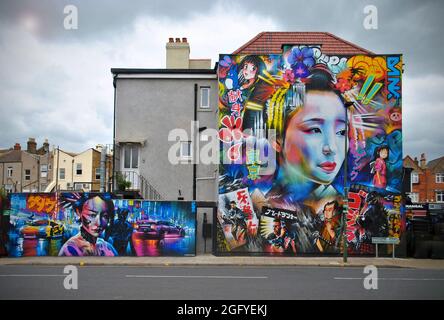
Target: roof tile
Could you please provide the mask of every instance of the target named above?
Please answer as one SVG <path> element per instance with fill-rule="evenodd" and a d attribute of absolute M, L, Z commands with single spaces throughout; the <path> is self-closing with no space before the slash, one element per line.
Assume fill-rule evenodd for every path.
<path fill-rule="evenodd" d="M 233 52 L 233 54 L 278 54 L 282 53 L 282 46 L 285 44 L 291 45 L 304 44 L 318 44 L 322 46 L 322 51 L 327 54 L 343 54 L 347 55 L 366 54 L 373 54 L 371 51 L 367 50 L 327 32 L 262 32 L 257 35 L 238 49 Z"/>

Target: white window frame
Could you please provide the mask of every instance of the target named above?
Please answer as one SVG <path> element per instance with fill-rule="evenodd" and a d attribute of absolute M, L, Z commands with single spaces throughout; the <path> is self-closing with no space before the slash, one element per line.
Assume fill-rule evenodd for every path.
<path fill-rule="evenodd" d="M 65 168 L 59 168 L 59 179 L 61 180 L 65 180 L 66 178 L 66 172 Z M 62 169 L 63 171 L 63 179 L 62 176 Z"/>
<path fill-rule="evenodd" d="M 25 181 L 30 181 L 31 179 L 31 169 L 25 169 L 24 172 L 24 177 Z M 29 173 L 26 172 L 28 171 Z"/>
<path fill-rule="evenodd" d="M 46 178 L 48 174 L 48 165 L 46 164 L 42 164 L 40 168 L 40 175 L 42 178 Z"/>
<path fill-rule="evenodd" d="M 435 182 L 438 183 L 444 183 L 444 173 L 437 173 L 435 176 Z"/>
<path fill-rule="evenodd" d="M 190 141 L 181 141 L 180 144 L 180 159 L 183 160 L 191 160 L 193 156 L 192 142 Z M 190 146 L 189 147 L 189 153 L 188 155 L 184 154 L 184 148 L 182 148 L 186 145 Z"/>
<path fill-rule="evenodd" d="M 140 165 L 140 146 L 135 144 L 127 144 L 123 146 L 123 157 L 122 162 L 123 160 L 123 169 L 139 169 Z M 134 150 L 136 150 L 137 148 L 137 166 L 134 167 L 133 164 Z M 130 152 L 129 165 L 130 166 L 126 166 L 125 155 L 128 151 Z"/>
<path fill-rule="evenodd" d="M 101 179 L 101 175 L 100 168 L 95 168 L 95 180 L 99 180 Z"/>
<path fill-rule="evenodd" d="M 413 204 L 414 203 L 419 203 L 419 193 L 415 192 L 411 192 L 410 194 L 409 192 L 409 196 Z"/>
<path fill-rule="evenodd" d="M 83 190 L 83 184 L 79 183 L 75 183 L 74 186 L 72 186 L 75 191 L 79 191 Z"/>
<path fill-rule="evenodd" d="M 210 87 L 200 87 L 200 108 L 203 109 L 210 109 L 210 94 L 211 92 Z M 204 101 L 204 92 L 207 92 L 207 97 L 206 101 Z"/>
<path fill-rule="evenodd" d="M 416 172 L 412 172 L 411 175 L 411 182 L 417 184 L 415 183 L 419 183 L 419 174 Z"/>
<path fill-rule="evenodd" d="M 82 163 L 76 163 L 76 175 L 78 176 L 83 174 Z M 79 172 L 80 170 L 80 174 Z"/>
<path fill-rule="evenodd" d="M 13 176 L 13 167 L 7 167 L 7 177 L 10 178 Z"/>
<path fill-rule="evenodd" d="M 6 184 L 5 187 L 6 192 L 8 193 L 12 193 L 13 189 L 13 185 L 11 184 Z"/>
<path fill-rule="evenodd" d="M 444 191 L 437 191 L 435 192 L 436 202 L 444 203 Z"/>

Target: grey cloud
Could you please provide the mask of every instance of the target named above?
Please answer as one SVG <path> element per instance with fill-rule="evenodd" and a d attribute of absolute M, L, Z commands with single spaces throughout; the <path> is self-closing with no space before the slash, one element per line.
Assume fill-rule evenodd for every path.
<path fill-rule="evenodd" d="M 113 0 L 96 0 L 92 1 L 82 0 L 1 0 L 0 5 L 0 19 L 5 24 L 19 24 L 23 16 L 29 14 L 35 17 L 39 23 L 38 34 L 42 39 L 55 41 L 86 40 L 92 40 L 98 36 L 110 36 L 115 32 L 128 30 L 135 19 L 142 16 L 161 17 L 166 17 L 174 21 L 185 20 L 195 13 L 209 11 L 217 2 L 204 0 L 188 1 L 162 0 L 133 0 L 129 1 Z M 63 23 L 65 16 L 63 9 L 68 5 L 75 5 L 78 10 L 78 20 L 79 26 L 77 30 L 66 32 Z"/>

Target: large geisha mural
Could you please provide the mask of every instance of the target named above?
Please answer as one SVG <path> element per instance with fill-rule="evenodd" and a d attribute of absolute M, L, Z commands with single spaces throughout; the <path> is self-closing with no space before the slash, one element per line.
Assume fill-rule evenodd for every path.
<path fill-rule="evenodd" d="M 342 252 L 342 238 L 345 233 L 350 253 L 362 254 L 372 252 L 371 238 L 376 236 L 399 237 L 402 230 L 402 207 L 400 203 L 402 165 L 401 94 L 402 59 L 400 55 L 386 56 L 333 56 L 324 54 L 319 46 L 285 46 L 282 55 L 220 55 L 218 70 L 219 94 L 219 129 L 220 149 L 219 206 L 217 216 L 216 252 L 220 254 L 235 253 L 263 253 L 297 255 L 302 254 L 338 254 Z M 346 219 L 343 219 L 344 191 L 344 174 L 348 177 L 348 195 L 350 203 Z M 343 171 L 347 162 L 347 174 Z"/>

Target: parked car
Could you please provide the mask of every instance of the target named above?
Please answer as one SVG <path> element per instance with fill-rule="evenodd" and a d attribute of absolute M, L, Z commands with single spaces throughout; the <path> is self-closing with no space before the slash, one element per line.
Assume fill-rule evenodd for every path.
<path fill-rule="evenodd" d="M 163 239 L 166 237 L 185 237 L 185 230 L 181 227 L 173 224 L 173 223 L 165 221 L 143 220 L 138 220 L 134 225 L 134 232 L 137 235 L 147 239 Z"/>
<path fill-rule="evenodd" d="M 20 233 L 25 239 L 46 238 L 60 237 L 63 236 L 64 230 L 64 226 L 53 221 L 45 220 L 36 220 L 31 223 L 20 228 Z"/>

